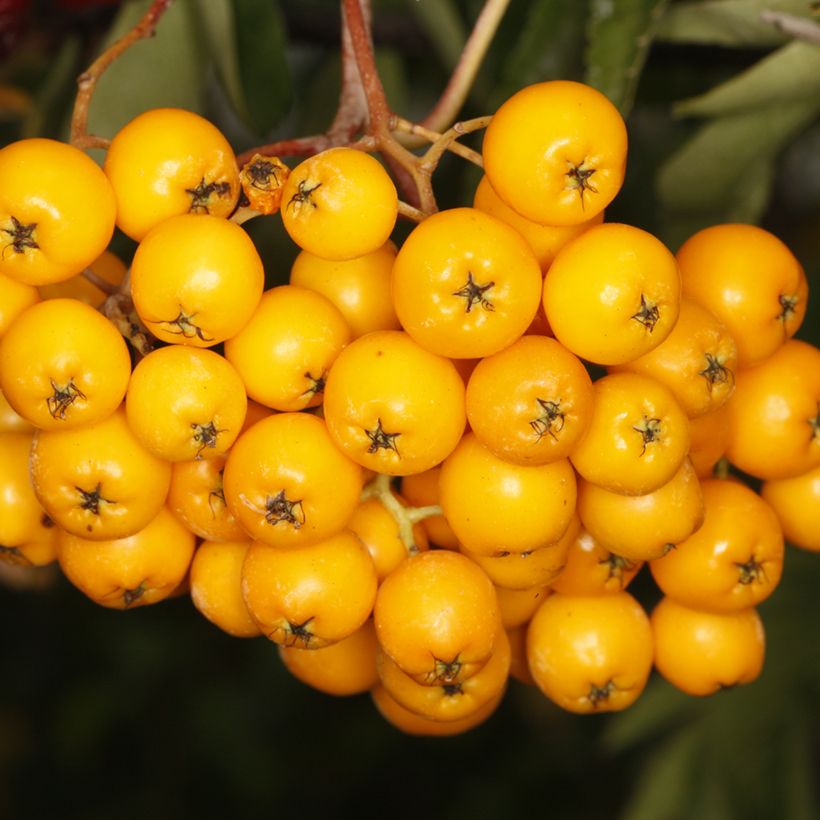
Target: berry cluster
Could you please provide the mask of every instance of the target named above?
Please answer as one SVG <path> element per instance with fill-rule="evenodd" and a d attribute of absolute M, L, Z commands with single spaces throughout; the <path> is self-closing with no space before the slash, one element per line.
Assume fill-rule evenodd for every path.
<path fill-rule="evenodd" d="M 602 94 L 576 82 L 547 82 L 524 88 L 499 108 L 486 130 L 482 154 L 485 172 L 472 203 L 422 218 L 398 249 L 390 239 L 402 204 L 389 174 L 373 156 L 351 147 L 330 148 L 290 168 L 275 157 L 256 156 L 241 168 L 222 134 L 198 115 L 170 108 L 146 111 L 113 137 L 102 170 L 77 148 L 47 139 L 23 139 L 0 152 L 0 559 L 37 566 L 56 561 L 73 584 L 101 605 L 125 610 L 185 593 L 204 616 L 231 635 L 274 640 L 289 671 L 312 686 L 339 696 L 369 691 L 383 716 L 409 733 L 448 734 L 466 730 L 493 713 L 512 674 L 573 713 L 624 709 L 639 696 L 653 667 L 686 693 L 705 694 L 756 678 L 764 661 L 763 627 L 755 609 L 780 580 L 786 539 L 820 552 L 820 350 L 794 338 L 806 311 L 807 277 L 789 249 L 770 233 L 749 225 L 718 225 L 693 235 L 675 255 L 646 230 L 603 220 L 623 181 L 628 143 L 623 118 Z M 300 250 L 286 285 L 266 289 L 263 264 L 241 222 L 276 213 Z M 650 615 L 626 587 L 645 562 L 663 596 Z M 128 269 L 107 250 L 115 226 L 139 244 Z"/>

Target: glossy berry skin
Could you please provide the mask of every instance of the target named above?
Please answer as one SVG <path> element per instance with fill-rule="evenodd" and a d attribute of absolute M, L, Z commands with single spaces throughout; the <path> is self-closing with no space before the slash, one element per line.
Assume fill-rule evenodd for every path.
<path fill-rule="evenodd" d="M 478 358 L 497 352 L 516 340 L 526 331 L 537 311 L 542 280 L 538 262 L 524 239 L 508 225 L 474 208 L 455 208 L 436 213 L 415 227 L 401 248 L 393 267 L 392 287 L 394 306 L 402 326 L 417 343 L 438 354 L 454 358 Z"/>
<path fill-rule="evenodd" d="M 389 174 L 373 156 L 353 148 L 339 147 L 329 149 L 307 159 L 294 168 L 283 188 L 280 212 L 285 229 L 299 247 L 325 259 L 342 260 L 355 258 L 373 252 L 389 239 L 398 214 L 398 194 Z"/>
<path fill-rule="evenodd" d="M 544 280 L 543 305 L 547 320 L 556 338 L 577 356 L 600 365 L 613 365 L 628 362 L 652 350 L 667 338 L 678 319 L 681 290 L 680 278 L 674 256 L 656 237 L 638 228 L 618 223 L 606 223 L 591 228 L 561 249 Z"/>
<path fill-rule="evenodd" d="M 495 113 L 486 131 L 482 150 L 487 177 L 500 198 L 521 215 L 534 222 L 551 225 L 571 225 L 589 220 L 606 207 L 620 190 L 624 177 L 627 147 L 626 127 L 620 113 L 604 95 L 587 85 L 570 81 L 551 81 L 531 85 L 514 94 Z"/>
<path fill-rule="evenodd" d="M 155 108 L 142 113 L 125 125 L 115 136 L 107 152 L 104 168 L 116 195 L 118 228 L 138 242 L 154 227 L 170 217 L 186 213 L 210 215 L 223 218 L 229 216 L 236 206 L 240 191 L 239 172 L 231 146 L 219 130 L 207 120 L 193 112 L 176 108 Z"/>
<path fill-rule="evenodd" d="M 112 237 L 116 210 L 114 192 L 105 175 L 91 158 L 73 146 L 50 139 L 32 138 L 11 143 L 0 151 L 0 273 L 30 285 L 41 285 L 62 281 L 79 273 L 104 251 Z"/>

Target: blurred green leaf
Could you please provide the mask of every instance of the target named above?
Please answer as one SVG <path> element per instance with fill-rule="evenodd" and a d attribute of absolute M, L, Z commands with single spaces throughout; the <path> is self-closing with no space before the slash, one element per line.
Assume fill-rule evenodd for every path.
<path fill-rule="evenodd" d="M 626 710 L 613 716 L 602 736 L 602 742 L 607 751 L 614 754 L 619 754 L 666 732 L 671 731 L 684 721 L 692 718 L 700 703 L 662 680 L 659 676 L 654 676 L 642 694 L 637 708 Z"/>
<path fill-rule="evenodd" d="M 713 765 L 707 754 L 707 761 L 700 757 L 697 775 L 692 789 L 682 800 L 676 811 L 687 817 L 696 817 L 700 820 L 726 820 L 735 816 L 735 802 L 730 798 L 726 784 L 723 778 L 725 774 L 721 765 Z"/>
<path fill-rule="evenodd" d="M 684 2 L 672 4 L 661 22 L 657 35 L 658 39 L 674 42 L 708 44 L 732 47 L 772 47 L 788 41 L 789 37 L 770 24 L 763 22 L 760 17 L 761 10 L 771 10 L 800 15 L 809 13 L 809 0 L 704 0 L 700 2 Z"/>
<path fill-rule="evenodd" d="M 547 79 L 572 77 L 576 71 L 582 49 L 583 28 L 586 17 L 586 4 L 575 0 L 533 0 L 526 4 L 526 14 L 520 21 L 519 33 L 504 62 L 500 82 L 496 82 L 496 98 L 499 103 L 516 91 L 529 84 Z"/>
<path fill-rule="evenodd" d="M 668 0 L 624 0 L 616 4 L 609 0 L 591 0 L 587 31 L 588 43 L 586 51 L 587 70 L 586 81 L 608 96 L 624 115 L 630 110 L 642 68 L 656 29 L 668 4 Z"/>
<path fill-rule="evenodd" d="M 467 31 L 453 0 L 435 0 L 435 2 L 419 2 L 419 0 L 406 0 L 406 5 L 417 19 L 436 50 L 438 56 L 447 70 L 452 70 L 458 61 L 467 38 Z"/>
<path fill-rule="evenodd" d="M 69 101 L 77 91 L 75 83 L 78 70 L 78 61 L 80 57 L 80 41 L 75 37 L 66 37 L 53 60 L 45 80 L 36 93 L 33 106 L 21 125 L 21 137 L 31 137 L 51 135 L 57 135 L 69 107 Z"/>
<path fill-rule="evenodd" d="M 402 111 L 407 109 L 409 96 L 404 65 L 401 54 L 396 49 L 378 48 L 375 53 L 376 64 L 386 95 L 393 111 Z"/>
<path fill-rule="evenodd" d="M 689 816 L 683 807 L 687 804 L 694 765 L 701 739 L 697 724 L 677 733 L 655 746 L 651 756 L 636 778 L 631 797 L 619 820 L 669 820 Z"/>
<path fill-rule="evenodd" d="M 749 168 L 748 174 L 741 176 L 734 191 L 733 201 L 727 205 L 726 209 L 721 217 L 721 221 L 756 224 L 760 221 L 768 205 L 776 174 L 776 163 L 774 157 L 761 158 Z"/>
<path fill-rule="evenodd" d="M 789 723 L 782 761 L 784 773 L 783 815 L 791 820 L 817 820 L 819 815 L 816 796 L 814 763 L 811 745 L 810 727 L 803 715 Z"/>
<path fill-rule="evenodd" d="M 311 63 L 310 68 L 305 74 L 300 90 L 300 104 L 295 108 L 293 121 L 288 122 L 292 134 L 298 135 L 326 132 L 338 105 L 341 77 L 340 62 L 336 54 L 329 54 Z"/>
<path fill-rule="evenodd" d="M 289 110 L 292 100 L 292 84 L 286 54 L 287 39 L 283 20 L 277 0 L 232 0 L 236 27 L 239 70 L 250 120 L 261 135 L 278 123 Z"/>
<path fill-rule="evenodd" d="M 760 170 L 760 164 L 767 165 L 783 147 L 814 119 L 820 109 L 820 96 L 799 102 L 763 108 L 749 112 L 722 117 L 707 123 L 666 161 L 659 172 L 657 190 L 662 204 L 675 211 L 692 212 L 699 210 L 712 211 L 726 211 L 741 206 L 752 190 L 757 190 L 766 177 Z"/>
<path fill-rule="evenodd" d="M 232 0 L 193 0 L 199 24 L 201 25 L 209 56 L 213 60 L 220 80 L 234 109 L 241 118 L 248 123 L 248 113 L 242 85 L 237 48 L 237 39 Z"/>
<path fill-rule="evenodd" d="M 191 0 L 177 0 L 161 18 L 154 37 L 136 42 L 114 62 L 100 79 L 89 110 L 89 132 L 110 138 L 134 116 L 150 108 L 163 106 L 184 108 L 200 113 L 204 112 L 204 52 L 199 37 L 200 28 L 196 24 L 195 10 Z M 150 0 L 137 0 L 123 5 L 106 39 L 104 48 L 132 29 L 150 5 Z"/>
<path fill-rule="evenodd" d="M 820 47 L 802 42 L 792 42 L 764 58 L 747 70 L 701 95 L 677 104 L 674 109 L 677 114 L 697 116 L 719 116 L 767 105 L 777 105 L 820 95 Z"/>

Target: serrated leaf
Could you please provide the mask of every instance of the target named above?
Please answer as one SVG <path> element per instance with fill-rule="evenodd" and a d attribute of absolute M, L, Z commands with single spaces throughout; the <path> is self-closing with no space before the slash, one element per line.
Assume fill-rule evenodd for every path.
<path fill-rule="evenodd" d="M 458 61 L 467 38 L 466 28 L 458 12 L 453 0 L 406 0 L 406 5 L 415 16 L 435 49 L 439 59 L 448 70 L 454 68 Z"/>
<path fill-rule="evenodd" d="M 137 42 L 119 56 L 99 80 L 89 111 L 89 132 L 110 138 L 134 116 L 152 107 L 179 107 L 201 113 L 204 109 L 204 51 L 200 42 L 191 0 L 176 0 L 160 20 L 154 36 Z M 128 32 L 140 19 L 150 5 L 149 0 L 138 0 L 123 5 L 106 39 L 106 45 Z"/>
<path fill-rule="evenodd" d="M 640 75 L 650 45 L 668 0 L 621 0 L 617 3 L 607 0 L 591 0 L 587 33 L 588 43 L 586 51 L 587 70 L 586 81 L 608 96 L 624 115 L 631 108 Z"/>
<path fill-rule="evenodd" d="M 732 47 L 771 47 L 787 42 L 789 37 L 772 25 L 761 21 L 761 11 L 769 10 L 805 16 L 809 10 L 809 0 L 705 0 L 701 2 L 684 2 L 672 4 L 660 24 L 657 34 L 658 39 L 671 42 L 708 44 Z"/>
<path fill-rule="evenodd" d="M 762 106 L 777 105 L 820 95 L 820 46 L 795 41 L 786 45 L 759 61 L 750 68 L 703 94 L 677 104 L 675 108 L 676 114 L 698 116 L 719 116 Z"/>
<path fill-rule="evenodd" d="M 697 726 L 692 726 L 675 734 L 653 748 L 652 754 L 636 779 L 631 797 L 619 820 L 669 820 L 688 816 L 684 808 L 686 804 L 696 756 L 701 742 L 701 737 Z"/>
<path fill-rule="evenodd" d="M 820 98 L 816 97 L 801 102 L 769 107 L 718 118 L 705 124 L 677 151 L 669 158 L 659 172 L 657 186 L 659 198 L 666 207 L 679 212 L 728 210 L 735 207 L 749 194 L 747 177 L 751 168 L 771 161 L 785 144 L 810 123 L 820 110 Z"/>
<path fill-rule="evenodd" d="M 266 133 L 287 113 L 292 101 L 292 84 L 285 51 L 287 40 L 279 4 L 274 0 L 232 0 L 236 30 L 239 71 L 249 116 L 259 133 Z"/>

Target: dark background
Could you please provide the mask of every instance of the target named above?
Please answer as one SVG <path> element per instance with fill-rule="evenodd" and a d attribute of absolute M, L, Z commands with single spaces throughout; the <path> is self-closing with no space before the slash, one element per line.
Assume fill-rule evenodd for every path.
<path fill-rule="evenodd" d="M 766 669 L 757 683 L 702 700 L 684 696 L 655 676 L 636 705 L 620 715 L 579 717 L 560 712 L 537 691 L 513 681 L 500 709 L 487 723 L 460 737 L 427 739 L 405 736 L 381 719 L 366 695 L 341 700 L 315 692 L 289 677 L 270 642 L 229 638 L 203 619 L 185 597 L 124 613 L 105 610 L 87 600 L 56 573 L 37 589 L 0 588 L 3 697 L 0 701 L 0 818 L 46 818 L 311 816 L 343 811 L 396 817 L 536 816 L 665 820 L 675 818 L 814 818 L 820 816 L 817 787 L 820 770 L 820 557 L 789 547 L 782 585 L 761 608 L 768 639 Z M 820 278 L 820 75 L 810 57 L 793 60 L 790 39 L 758 21 L 759 1 L 665 2 L 653 0 L 512 0 L 461 117 L 491 113 L 505 97 L 529 82 L 558 77 L 592 81 L 623 108 L 631 135 L 626 186 L 606 217 L 654 231 L 673 249 L 698 228 L 721 221 L 759 222 L 787 242 L 803 263 L 814 291 Z M 338 86 L 338 6 L 329 0 L 177 0 L 154 38 L 128 51 L 101 83 L 91 111 L 91 129 L 109 137 L 132 115 L 152 105 L 179 105 L 199 111 L 218 123 L 238 150 L 275 139 L 322 131 L 333 112 Z M 33 134 L 66 138 L 76 76 L 111 37 L 136 21 L 147 3 L 0 1 L 0 138 L 5 142 Z M 481 4 L 470 0 L 386 0 L 374 3 L 374 30 L 380 67 L 393 109 L 411 119 L 422 119 L 440 92 Z M 275 218 L 247 225 L 265 261 L 270 283 L 285 281 L 295 251 Z M 470 203 L 478 174 L 463 161 L 447 158 L 433 179 L 441 207 Z M 815 294 L 800 337 L 820 342 L 820 315 Z M 658 593 L 643 572 L 634 591 L 649 607 Z M 810 2 L 773 2 L 768 5 L 809 17 Z M 120 236 L 116 248 L 127 258 L 134 246 Z"/>

